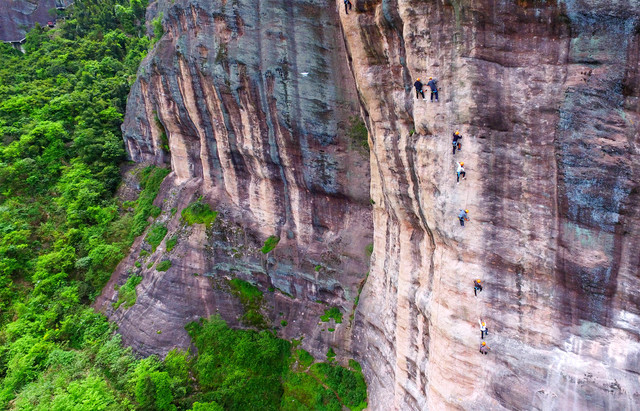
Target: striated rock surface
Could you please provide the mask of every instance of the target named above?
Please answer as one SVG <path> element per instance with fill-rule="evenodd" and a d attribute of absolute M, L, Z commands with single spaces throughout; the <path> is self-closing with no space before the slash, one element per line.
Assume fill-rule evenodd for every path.
<path fill-rule="evenodd" d="M 17 42 L 25 38 L 26 32 L 32 28 L 37 23 L 42 25 L 46 25 L 48 21 L 55 20 L 48 12 L 57 7 L 66 7 L 73 1 L 69 0 L 5 0 L 0 3 L 0 40 L 12 42 Z"/>
<path fill-rule="evenodd" d="M 356 340 L 368 379 L 372 409 L 453 409 L 632 410 L 640 402 L 640 310 L 638 178 L 639 66 L 639 3 L 623 1 L 576 2 L 414 1 L 355 1 L 356 13 L 340 15 L 371 138 L 371 195 L 374 202 L 374 249 L 371 273 L 362 294 L 356 317 Z M 439 79 L 440 103 L 416 100 L 412 85 L 416 77 Z M 490 355 L 481 356 L 478 318 L 487 319 Z M 463 136 L 463 151 L 452 155 L 451 134 L 458 128 Z M 455 161 L 464 161 L 468 178 L 456 186 Z M 472 221 L 463 228 L 458 224 L 457 213 L 467 207 Z M 485 290 L 475 299 L 472 287 L 474 277 L 483 279 Z"/>
<path fill-rule="evenodd" d="M 340 0 L 330 6 L 318 1 L 199 2 L 162 0 L 150 6 L 151 14 L 163 13 L 166 33 L 144 63 L 131 95 L 123 132 L 133 161 L 171 165 L 172 171 L 155 203 L 164 210 L 159 219 L 180 242 L 167 254 L 164 243 L 137 269 L 133 268 L 140 248 L 147 247 L 140 238 L 128 260 L 123 262 L 97 304 L 119 323 L 126 341 L 142 353 L 160 353 L 189 343 L 182 327 L 187 321 L 217 312 L 237 326 L 244 307 L 228 290 L 227 279 L 238 276 L 257 284 L 265 292 L 263 311 L 275 326 L 282 317 L 290 324 L 278 331 L 286 338 L 305 336 L 304 346 L 319 356 L 330 346 L 361 360 L 369 387 L 371 410 L 531 410 L 634 410 L 640 401 L 640 232 L 638 130 L 640 104 L 640 3 L 636 1 L 441 1 L 355 0 L 348 16 Z M 200 196 L 221 213 L 213 226 L 185 226 L 170 209 L 180 210 Z M 125 282 L 128 269 L 143 273 L 137 304 L 128 310 L 110 308 L 117 295 L 112 286 Z M 370 163 L 348 138 L 349 117 L 359 110 L 369 130 Z M 412 81 L 432 76 L 440 80 L 440 103 L 416 100 Z M 317 319 L 328 306 L 340 306 L 346 319 L 332 334 Z M 367 269 L 366 245 L 370 243 L 372 223 L 374 245 L 369 276 L 360 296 L 353 324 L 347 319 Z M 489 356 L 480 355 L 478 318 L 487 320 Z M 270 234 L 282 237 L 274 252 L 265 256 L 259 249 Z M 451 154 L 451 133 L 458 128 L 463 136 L 461 153 Z M 455 161 L 464 161 L 468 176 L 458 186 L 455 181 Z M 165 273 L 145 267 L 168 257 L 174 265 Z M 461 228 L 456 215 L 469 208 L 471 221 Z M 479 277 L 486 286 L 476 299 L 471 284 Z"/>
<path fill-rule="evenodd" d="M 304 338 L 303 346 L 318 356 L 324 356 L 331 345 L 338 354 L 349 354 L 351 333 L 350 315 L 368 270 L 368 247 L 372 242 L 372 224 L 369 191 L 369 152 L 352 135 L 359 112 L 356 90 L 348 65 L 337 12 L 316 1 L 303 1 L 283 7 L 280 2 L 266 1 L 209 2 L 162 1 L 150 5 L 149 14 L 163 17 L 165 33 L 141 67 L 129 99 L 123 131 L 130 156 L 135 161 L 162 165 L 168 162 L 172 170 L 155 202 L 164 211 L 155 222 L 168 226 L 167 239 L 177 235 L 178 245 L 168 253 L 164 242 L 148 257 L 139 257 L 140 249 L 152 250 L 140 237 L 127 260 L 123 262 L 95 305 L 117 321 L 125 341 L 144 354 L 161 353 L 190 344 L 184 326 L 191 321 L 219 312 L 227 321 L 239 326 L 244 307 L 230 291 L 228 280 L 237 277 L 257 285 L 264 294 L 261 311 L 284 338 Z M 180 218 L 180 211 L 199 198 L 220 213 L 215 224 L 208 228 L 202 225 L 187 226 Z M 113 310 L 112 304 L 118 297 L 114 285 L 123 284 L 133 271 L 143 276 L 135 306 Z M 329 307 L 340 307 L 343 323 L 320 323 L 320 317 Z M 265 255 L 260 249 L 271 235 L 281 238 L 275 249 Z M 154 263 L 170 258 L 172 266 L 167 272 L 156 272 Z"/>

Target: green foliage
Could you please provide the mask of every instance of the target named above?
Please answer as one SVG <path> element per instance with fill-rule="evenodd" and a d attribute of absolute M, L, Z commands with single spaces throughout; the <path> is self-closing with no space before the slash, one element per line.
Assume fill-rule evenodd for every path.
<path fill-rule="evenodd" d="M 191 411 L 224 411 L 224 408 L 216 403 L 216 402 L 203 403 L 195 402 Z"/>
<path fill-rule="evenodd" d="M 149 166 L 142 171 L 139 176 L 140 180 L 140 184 L 143 189 L 138 198 L 133 219 L 133 224 L 129 238 L 131 241 L 142 234 L 148 225 L 148 219 L 152 212 L 154 207 L 153 203 L 158 193 L 161 184 L 164 179 L 170 172 L 170 170 L 153 166 Z"/>
<path fill-rule="evenodd" d="M 284 393 L 280 407 L 281 410 L 288 411 L 313 410 L 342 411 L 343 407 L 339 400 L 331 390 L 324 388 L 321 382 L 315 377 L 306 373 L 290 373 L 284 383 Z"/>
<path fill-rule="evenodd" d="M 233 294 L 238 297 L 245 311 L 241 321 L 247 325 L 257 327 L 266 327 L 266 320 L 260 312 L 262 302 L 263 294 L 256 286 L 248 282 L 238 278 L 233 278 L 229 283 Z"/>
<path fill-rule="evenodd" d="M 355 146 L 360 148 L 369 149 L 368 140 L 368 131 L 364 122 L 361 118 L 356 116 L 352 116 L 349 121 L 349 127 L 347 133 L 352 142 Z"/>
<path fill-rule="evenodd" d="M 172 237 L 166 241 L 166 251 L 169 252 L 176 246 L 178 241 L 178 237 L 176 236 L 174 236 Z"/>
<path fill-rule="evenodd" d="M 368 258 L 369 257 L 372 255 L 374 249 L 373 243 L 369 244 L 365 247 L 365 251 Z"/>
<path fill-rule="evenodd" d="M 162 211 L 161 208 L 154 205 L 151 208 L 150 213 L 151 217 L 156 218 L 160 215 Z"/>
<path fill-rule="evenodd" d="M 288 325 L 288 322 L 285 320 L 281 320 L 280 324 L 284 327 Z"/>
<path fill-rule="evenodd" d="M 265 254 L 269 253 L 271 251 L 276 247 L 280 240 L 280 237 L 273 235 L 275 236 L 270 236 L 266 241 L 265 239 L 264 245 L 261 249 L 262 253 Z"/>
<path fill-rule="evenodd" d="M 152 24 L 154 35 L 154 41 L 158 41 L 162 36 L 164 33 L 164 29 L 162 24 L 163 14 L 164 13 L 160 13 L 156 18 L 152 20 Z"/>
<path fill-rule="evenodd" d="M 334 391 L 343 403 L 352 410 L 361 410 L 367 407 L 366 398 L 367 400 L 366 384 L 361 371 L 355 370 L 350 370 L 333 363 L 316 363 L 311 366 L 311 372 Z"/>
<path fill-rule="evenodd" d="M 167 227 L 161 224 L 155 224 L 151 226 L 151 227 L 145 239 L 152 247 L 152 252 L 155 252 L 156 248 L 162 241 L 166 235 L 168 231 Z"/>
<path fill-rule="evenodd" d="M 314 359 L 312 355 L 310 353 L 303 349 L 298 349 L 297 351 L 296 349 L 296 354 L 298 361 L 300 365 L 303 369 L 306 369 L 314 363 Z"/>
<path fill-rule="evenodd" d="M 169 260 L 166 260 L 162 261 L 156 265 L 156 270 L 159 271 L 163 272 L 168 270 L 172 265 L 171 261 Z"/>
<path fill-rule="evenodd" d="M 212 210 L 208 204 L 202 202 L 200 198 L 196 202 L 192 203 L 184 209 L 182 210 L 181 215 L 183 220 L 189 225 L 196 223 L 201 224 L 211 225 L 215 220 L 218 213 Z"/>
<path fill-rule="evenodd" d="M 341 323 L 342 321 L 342 313 L 338 307 L 332 307 L 328 309 L 326 309 L 324 314 L 320 318 L 322 322 L 327 322 L 331 320 L 329 319 L 334 319 L 336 323 Z"/>
<path fill-rule="evenodd" d="M 283 392 L 281 380 L 288 370 L 288 360 L 290 353 L 290 343 L 277 338 L 271 332 L 265 331 L 259 332 L 247 330 L 231 330 L 219 316 L 215 316 L 210 319 L 188 324 L 187 329 L 200 355 L 195 359 L 194 369 L 201 387 L 208 391 L 207 399 L 218 403 L 228 410 L 269 409 L 278 409 Z"/>
<path fill-rule="evenodd" d="M 240 299 L 242 304 L 245 305 L 257 302 L 263 297 L 263 293 L 254 285 L 244 280 L 237 278 L 230 280 L 229 283 L 233 291 Z"/>
<path fill-rule="evenodd" d="M 117 302 L 113 303 L 113 308 L 118 309 L 120 305 L 124 303 L 125 309 L 130 307 L 134 305 L 137 299 L 137 295 L 135 289 L 138 284 L 142 281 L 142 276 L 133 276 L 129 277 L 124 285 L 118 289 L 118 298 Z"/>

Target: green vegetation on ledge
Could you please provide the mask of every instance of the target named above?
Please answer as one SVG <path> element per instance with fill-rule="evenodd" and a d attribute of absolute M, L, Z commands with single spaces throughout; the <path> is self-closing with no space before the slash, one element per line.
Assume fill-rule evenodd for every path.
<path fill-rule="evenodd" d="M 166 235 L 168 231 L 167 227 L 161 224 L 155 224 L 151 226 L 151 227 L 145 239 L 152 247 L 152 252 L 155 252 L 156 248 L 162 241 Z"/>
<path fill-rule="evenodd" d="M 156 270 L 159 271 L 163 272 L 168 270 L 172 265 L 171 261 L 169 260 L 166 260 L 162 261 L 156 265 Z"/>
<path fill-rule="evenodd" d="M 181 213 L 182 219 L 189 225 L 196 224 L 203 224 L 210 225 L 214 222 L 216 218 L 218 213 L 212 210 L 208 204 L 202 202 L 200 198 L 196 202 L 192 203 L 184 209 L 183 209 Z"/>
<path fill-rule="evenodd" d="M 331 320 L 329 319 L 334 319 L 335 323 L 342 323 L 342 313 L 338 307 L 332 307 L 328 309 L 326 309 L 324 314 L 320 318 L 322 322 L 328 322 Z"/>
<path fill-rule="evenodd" d="M 269 237 L 265 241 L 263 246 L 260 251 L 264 254 L 266 254 L 273 250 L 276 247 L 280 240 L 280 237 L 274 235 Z"/>
<path fill-rule="evenodd" d="M 228 282 L 233 294 L 239 298 L 245 312 L 242 318 L 242 322 L 247 325 L 262 328 L 266 327 L 267 323 L 264 317 L 260 312 L 262 305 L 263 293 L 254 285 L 244 280 L 238 278 L 234 278 Z"/>
<path fill-rule="evenodd" d="M 125 284 L 121 287 L 116 286 L 114 287 L 118 293 L 118 301 L 113 304 L 113 308 L 117 310 L 120 306 L 120 305 L 124 303 L 124 309 L 129 308 L 135 304 L 137 297 L 135 288 L 142 280 L 142 276 L 132 276 L 127 279 Z"/>
<path fill-rule="evenodd" d="M 169 252 L 176 246 L 178 241 L 178 237 L 176 236 L 174 236 L 167 240 L 166 241 L 166 251 Z"/>

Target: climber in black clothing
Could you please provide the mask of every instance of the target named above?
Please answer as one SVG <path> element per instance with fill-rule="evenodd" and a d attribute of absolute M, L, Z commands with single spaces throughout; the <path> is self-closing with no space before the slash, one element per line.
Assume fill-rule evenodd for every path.
<path fill-rule="evenodd" d="M 482 289 L 481 281 L 480 279 L 476 279 L 474 282 L 474 294 L 477 298 L 477 293 L 478 291 L 482 291 L 483 287 Z"/>
<path fill-rule="evenodd" d="M 417 78 L 416 83 L 415 81 L 414 86 L 416 89 L 416 98 L 420 98 L 419 97 L 421 94 L 424 101 L 425 97 L 423 89 L 423 84 L 420 80 L 420 78 Z"/>
<path fill-rule="evenodd" d="M 437 81 L 430 77 L 428 82 L 427 85 L 431 90 L 431 97 L 430 99 L 432 103 L 435 95 L 435 101 L 438 102 L 438 96 Z"/>
<path fill-rule="evenodd" d="M 348 14 L 348 10 L 352 8 L 352 3 L 348 0 L 344 0 L 345 10 L 346 14 Z"/>
<path fill-rule="evenodd" d="M 457 148 L 459 152 L 460 150 L 461 152 L 461 143 L 460 141 L 462 137 L 459 131 L 455 131 L 453 134 L 453 152 L 454 156 Z"/>

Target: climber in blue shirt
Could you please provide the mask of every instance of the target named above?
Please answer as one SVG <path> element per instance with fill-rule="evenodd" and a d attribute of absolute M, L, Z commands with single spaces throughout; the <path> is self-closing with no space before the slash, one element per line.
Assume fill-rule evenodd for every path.
<path fill-rule="evenodd" d="M 431 102 L 433 102 L 435 95 L 435 101 L 438 102 L 438 94 L 437 81 L 430 77 L 428 82 L 427 85 L 431 90 Z"/>

